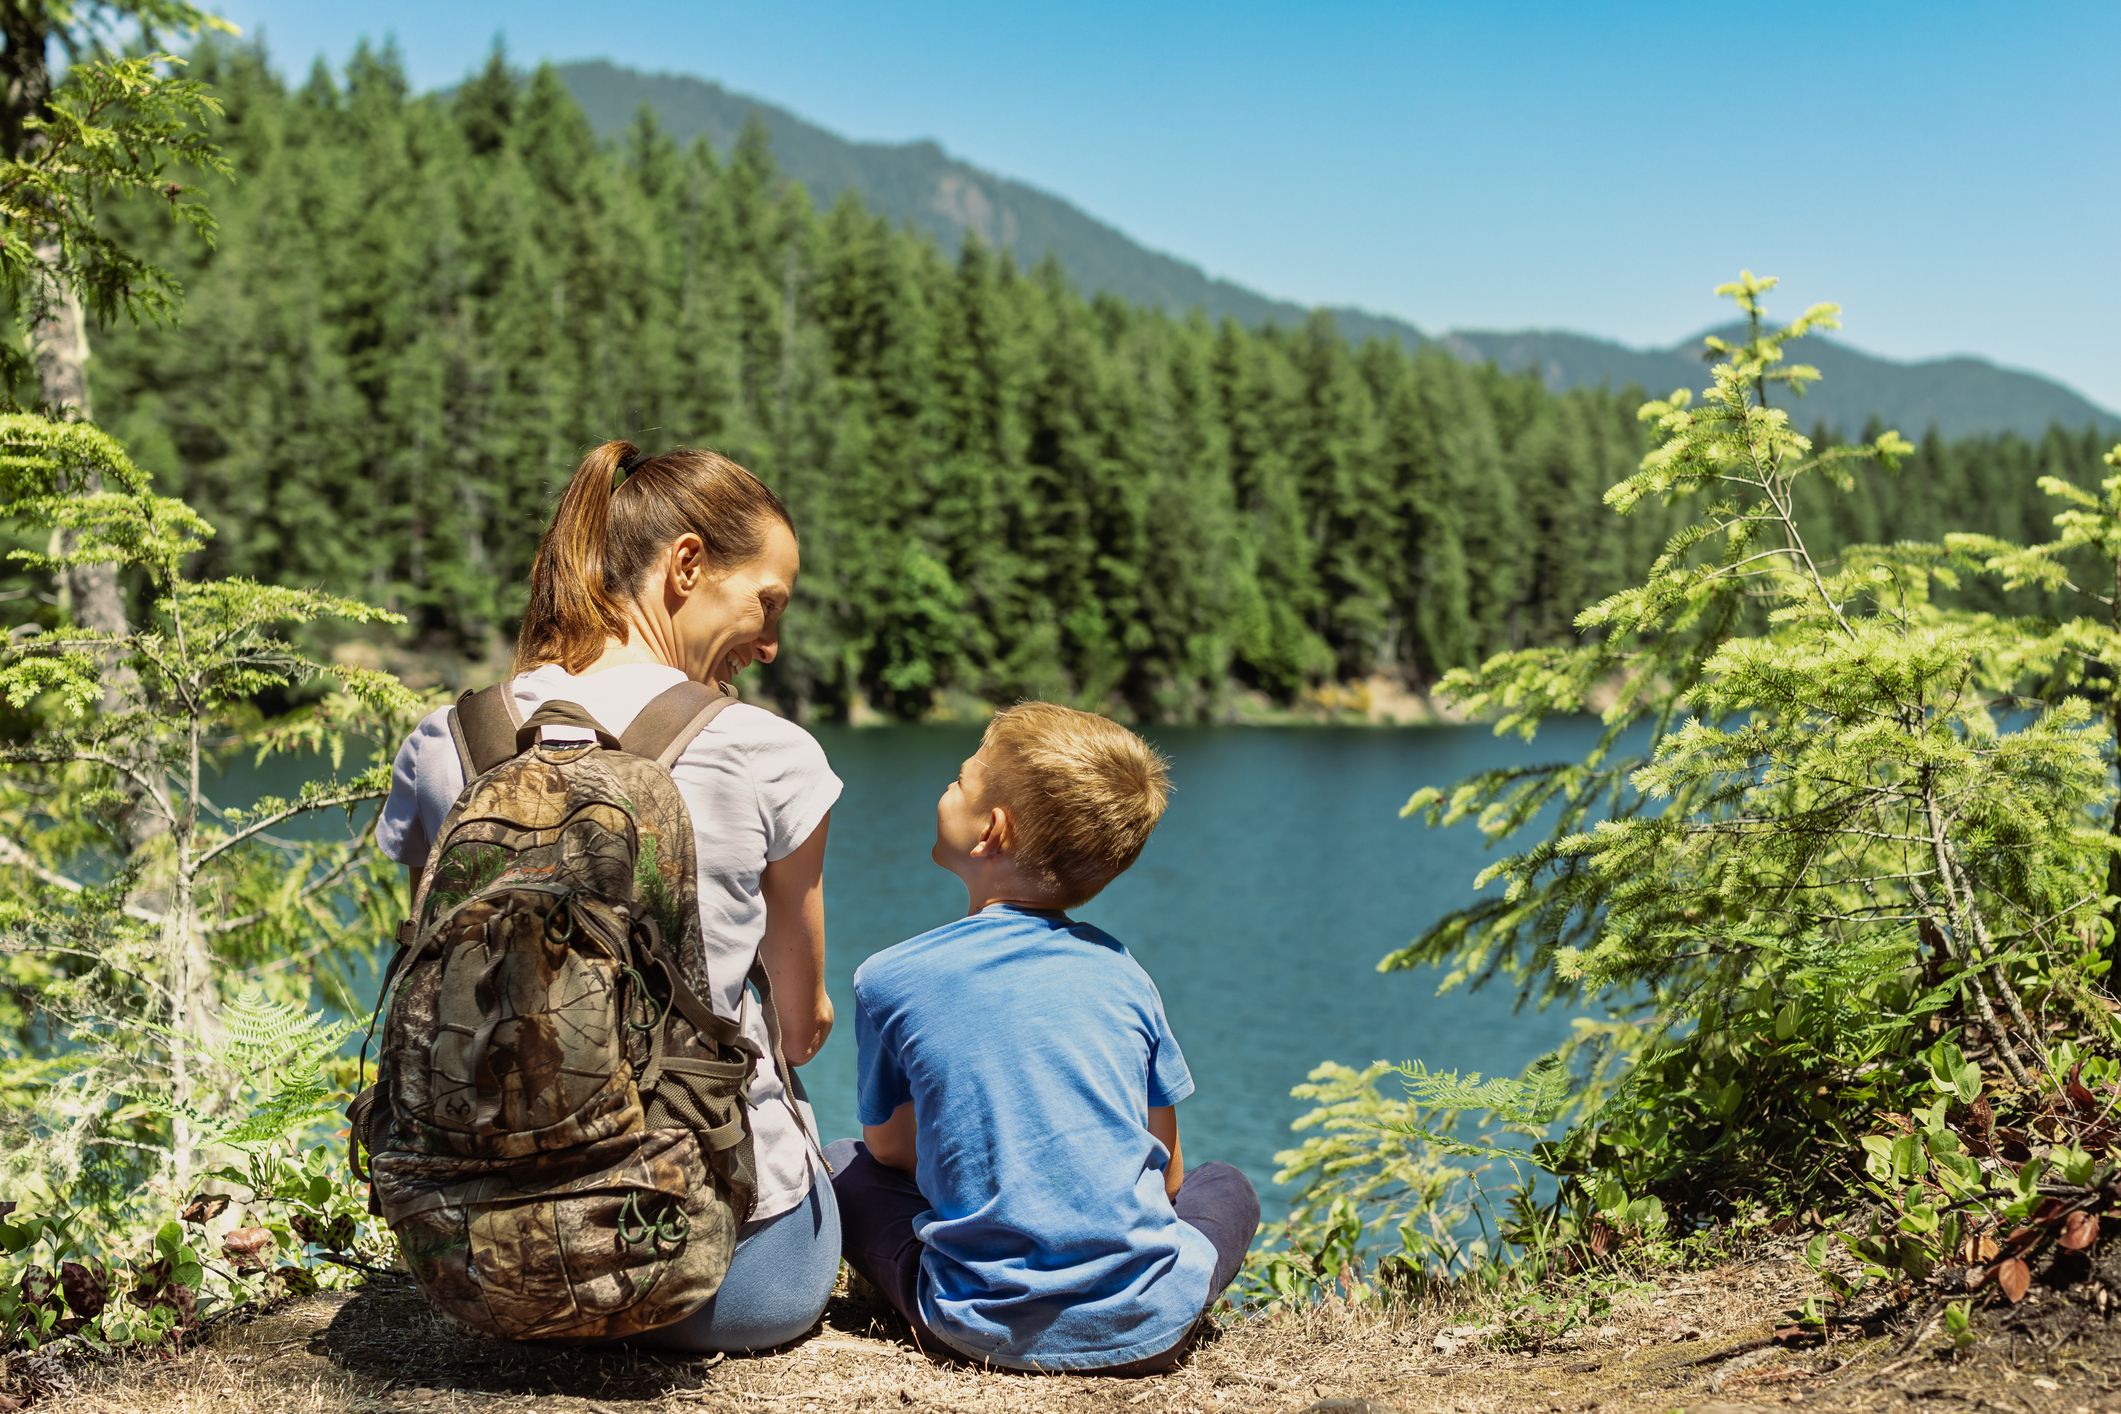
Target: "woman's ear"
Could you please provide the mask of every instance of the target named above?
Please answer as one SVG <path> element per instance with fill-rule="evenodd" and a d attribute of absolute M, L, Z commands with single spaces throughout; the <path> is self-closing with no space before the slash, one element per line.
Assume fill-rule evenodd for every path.
<path fill-rule="evenodd" d="M 681 596 L 688 596 L 695 592 L 705 576 L 706 563 L 704 543 L 698 535 L 688 531 L 677 538 L 669 548 L 666 565 L 667 583 L 670 589 Z"/>

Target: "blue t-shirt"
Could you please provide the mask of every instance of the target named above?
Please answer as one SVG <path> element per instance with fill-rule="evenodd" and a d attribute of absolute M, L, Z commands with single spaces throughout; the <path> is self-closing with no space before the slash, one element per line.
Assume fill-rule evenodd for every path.
<path fill-rule="evenodd" d="M 1176 1218 L 1163 1187 L 1168 1151 L 1146 1128 L 1148 1107 L 1177 1104 L 1194 1088 L 1151 979 L 1120 944 L 1095 926 L 999 905 L 872 955 L 855 973 L 859 1121 L 882 1125 L 909 1099 L 916 1107 L 917 1185 L 933 1207 L 914 1223 L 923 1244 L 920 1315 L 935 1333 L 967 1356 L 1021 1369 L 1096 1368 L 1160 1353 L 1181 1338 L 1205 1305 L 1217 1254 L 1207 1236 Z"/>

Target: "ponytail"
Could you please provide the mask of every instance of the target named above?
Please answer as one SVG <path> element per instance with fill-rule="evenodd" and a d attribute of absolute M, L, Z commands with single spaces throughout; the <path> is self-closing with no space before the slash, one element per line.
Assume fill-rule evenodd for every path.
<path fill-rule="evenodd" d="M 609 640 L 628 641 L 627 607 L 640 591 L 650 568 L 675 540 L 689 531 L 702 539 L 710 567 L 723 573 L 763 553 L 767 525 L 774 520 L 794 531 L 791 517 L 778 497 L 743 468 L 714 452 L 684 447 L 648 458 L 630 441 L 602 443 L 583 459 L 566 487 L 534 560 L 529 601 L 522 620 L 514 666 L 518 674 L 551 662 L 578 674 L 602 655 Z"/>

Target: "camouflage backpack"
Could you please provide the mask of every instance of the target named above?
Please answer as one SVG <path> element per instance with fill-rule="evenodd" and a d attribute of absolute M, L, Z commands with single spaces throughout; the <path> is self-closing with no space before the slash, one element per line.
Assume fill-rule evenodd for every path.
<path fill-rule="evenodd" d="M 653 699 L 618 740 L 572 703 L 548 702 L 522 723 L 506 684 L 460 698 L 450 722 L 468 783 L 438 832 L 377 1006 L 384 1025 L 377 1080 L 349 1109 L 352 1145 L 369 1150 L 371 1209 L 391 1224 L 411 1272 L 440 1311 L 471 1329 L 515 1340 L 584 1340 L 628 1335 L 683 1319 L 719 1288 L 757 1186 L 746 1087 L 761 1050 L 709 1005 L 697 902 L 693 829 L 668 768 L 731 697 L 689 681 Z M 783 1059 L 765 971 L 751 970 L 786 1093 L 800 1095 Z M 545 725 L 571 726 L 578 740 L 541 740 Z"/>

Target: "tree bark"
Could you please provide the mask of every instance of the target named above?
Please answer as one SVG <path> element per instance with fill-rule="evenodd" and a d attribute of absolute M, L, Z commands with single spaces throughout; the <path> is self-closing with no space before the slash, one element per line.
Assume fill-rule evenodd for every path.
<path fill-rule="evenodd" d="M 51 25 L 46 6 L 36 0 L 0 0 L 0 36 L 5 38 L 5 48 L 0 50 L 0 150 L 12 157 L 21 157 L 33 137 L 26 125 L 27 119 L 45 114 L 51 92 L 47 53 Z"/>
<path fill-rule="evenodd" d="M 47 53 L 54 28 L 49 6 L 39 0 L 0 0 L 0 35 L 6 42 L 0 53 L 0 149 L 15 159 L 27 156 L 44 141 L 27 123 L 48 113 L 52 85 Z M 41 401 L 56 415 L 72 412 L 84 421 L 93 419 L 86 372 L 89 353 L 85 315 L 76 293 L 49 277 L 35 294 L 29 336 Z M 121 635 L 128 627 L 114 565 L 76 567 L 62 588 L 77 625 Z M 48 271 L 56 269 L 60 252 L 55 242 L 43 241 L 36 246 L 37 261 Z M 101 490 L 101 477 L 92 472 L 74 492 L 88 495 Z M 115 705 L 107 690 L 105 710 Z"/>
<path fill-rule="evenodd" d="M 32 325 L 30 343 L 42 401 L 56 414 L 73 413 L 85 422 L 93 419 L 86 369 L 89 353 L 85 314 L 75 293 L 49 281 L 40 315 Z M 65 595 L 76 625 L 115 635 L 126 634 L 128 625 L 115 565 L 106 564 L 77 565 L 67 572 Z M 103 489 L 100 473 L 91 468 L 79 484 L 68 489 L 76 494 L 96 494 Z M 115 673 L 106 688 L 104 710 L 115 710 L 127 674 Z M 37 256 L 49 267 L 59 256 L 55 247 L 40 244 Z M 71 537 L 62 540 L 62 549 L 71 549 Z"/>
<path fill-rule="evenodd" d="M 2100 983 L 2108 997 L 2121 999 L 2121 795 L 2117 795 L 2109 830 L 2116 851 L 2109 856 L 2106 889 L 2116 900 L 2108 916 L 2110 931 L 2105 956 L 2109 968 Z M 2121 772 L 2121 665 L 2109 665 L 2107 695 L 2108 737 L 2114 748 L 2117 772 Z M 2112 555 L 2113 592 L 2109 599 L 2110 627 L 2121 634 L 2121 550 Z"/>

